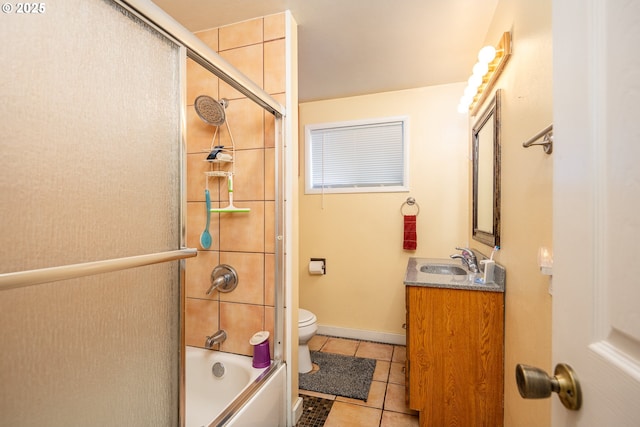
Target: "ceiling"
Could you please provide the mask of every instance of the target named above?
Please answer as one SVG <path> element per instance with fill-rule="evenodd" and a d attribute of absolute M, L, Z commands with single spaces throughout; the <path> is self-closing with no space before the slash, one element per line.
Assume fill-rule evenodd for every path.
<path fill-rule="evenodd" d="M 476 60 L 477 52 L 483 45 L 498 0 L 179 0 L 152 0 L 160 7 L 189 30 L 194 32 L 290 10 L 298 25 L 299 102 L 345 97 L 466 81 Z"/>

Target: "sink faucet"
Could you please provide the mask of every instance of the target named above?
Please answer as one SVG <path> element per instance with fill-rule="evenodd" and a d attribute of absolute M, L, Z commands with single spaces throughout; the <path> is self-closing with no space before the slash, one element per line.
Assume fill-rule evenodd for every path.
<path fill-rule="evenodd" d="M 226 340 L 227 336 L 227 332 L 223 330 L 219 330 L 216 332 L 211 336 L 207 336 L 206 339 L 205 346 L 207 349 L 211 349 L 214 345 L 219 344 Z"/>
<path fill-rule="evenodd" d="M 475 273 L 479 272 L 477 263 L 477 259 L 475 255 L 471 249 L 465 248 L 456 247 L 456 251 L 457 250 L 461 251 L 461 254 L 454 254 L 450 255 L 450 258 L 455 259 L 460 259 L 468 268 L 471 272 Z"/>

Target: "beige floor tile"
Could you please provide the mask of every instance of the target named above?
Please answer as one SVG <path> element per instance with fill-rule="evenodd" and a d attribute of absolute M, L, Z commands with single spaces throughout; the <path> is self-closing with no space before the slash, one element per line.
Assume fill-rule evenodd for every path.
<path fill-rule="evenodd" d="M 392 357 L 393 351 L 393 346 L 388 344 L 384 344 L 367 342 L 361 342 L 357 350 L 356 355 L 357 357 L 370 358 L 378 360 L 383 360 L 390 361 Z"/>
<path fill-rule="evenodd" d="M 378 381 L 387 382 L 389 377 L 390 362 L 386 361 L 377 360 L 375 370 L 373 376 L 373 381 Z"/>
<path fill-rule="evenodd" d="M 399 413 L 388 411 L 383 411 L 380 427 L 419 427 L 419 420 L 418 416 Z"/>
<path fill-rule="evenodd" d="M 391 362 L 389 377 L 388 382 L 390 383 L 399 384 L 404 386 L 405 382 L 405 367 L 404 363 Z"/>
<path fill-rule="evenodd" d="M 310 350 L 313 351 L 319 351 L 326 342 L 328 338 L 328 337 L 320 335 L 315 335 L 309 340 L 308 345 Z"/>
<path fill-rule="evenodd" d="M 359 341 L 352 340 L 340 338 L 328 338 L 327 342 L 324 345 L 321 350 L 323 352 L 333 353 L 338 354 L 350 356 L 354 356 L 358 347 Z"/>
<path fill-rule="evenodd" d="M 394 351 L 393 353 L 392 362 L 404 363 L 406 360 L 406 347 L 404 346 L 394 346 Z"/>
<path fill-rule="evenodd" d="M 323 427 L 352 427 L 375 426 L 379 425 L 382 413 L 381 409 L 370 408 L 362 406 L 336 401 L 333 405 L 328 417 Z"/>
<path fill-rule="evenodd" d="M 387 386 L 387 389 L 384 406 L 384 410 L 404 413 L 409 414 L 417 414 L 417 412 L 409 409 L 405 402 L 405 387 L 402 385 L 389 383 Z"/>
<path fill-rule="evenodd" d="M 384 402 L 387 382 L 372 381 L 369 392 L 366 402 L 358 399 L 353 399 L 340 396 L 336 396 L 336 401 L 339 401 L 359 405 L 381 409 L 382 409 Z"/>

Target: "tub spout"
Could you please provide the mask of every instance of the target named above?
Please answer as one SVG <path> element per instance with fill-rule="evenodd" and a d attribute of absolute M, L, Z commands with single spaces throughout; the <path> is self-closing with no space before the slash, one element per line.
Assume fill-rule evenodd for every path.
<path fill-rule="evenodd" d="M 219 330 L 216 332 L 211 336 L 207 336 L 206 339 L 205 346 L 208 350 L 209 349 L 213 348 L 214 345 L 219 344 L 220 344 L 226 340 L 227 336 L 227 332 L 223 330 Z"/>

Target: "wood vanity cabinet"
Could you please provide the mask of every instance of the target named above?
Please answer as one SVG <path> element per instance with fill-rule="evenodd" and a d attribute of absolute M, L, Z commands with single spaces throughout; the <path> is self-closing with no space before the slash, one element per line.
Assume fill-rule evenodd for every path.
<path fill-rule="evenodd" d="M 504 302 L 504 293 L 483 291 L 416 286 L 406 286 L 407 322 L 407 391 L 409 408 L 420 411 L 420 427 L 443 427 L 503 426 Z"/>

